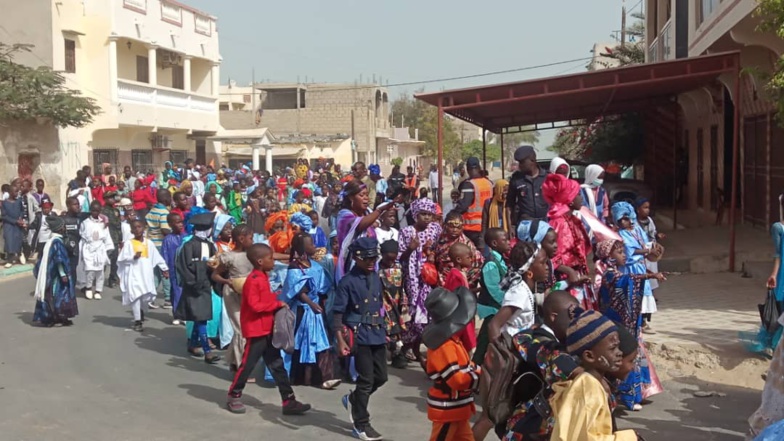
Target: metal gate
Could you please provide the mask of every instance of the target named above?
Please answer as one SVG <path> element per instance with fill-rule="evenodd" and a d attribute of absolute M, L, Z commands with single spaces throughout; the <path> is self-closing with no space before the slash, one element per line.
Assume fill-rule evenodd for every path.
<path fill-rule="evenodd" d="M 743 164 L 744 180 L 743 185 L 744 219 L 753 225 L 764 226 L 768 224 L 768 215 L 769 199 L 767 153 L 768 115 L 763 115 L 745 118 L 743 127 L 744 141 L 743 145 L 744 153 Z"/>

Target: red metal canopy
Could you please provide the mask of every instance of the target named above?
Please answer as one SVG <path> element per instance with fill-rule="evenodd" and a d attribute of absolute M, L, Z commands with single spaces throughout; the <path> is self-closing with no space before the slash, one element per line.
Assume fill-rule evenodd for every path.
<path fill-rule="evenodd" d="M 502 147 L 504 133 L 520 131 L 526 126 L 584 119 L 591 120 L 601 116 L 608 116 L 654 108 L 660 105 L 673 102 L 678 95 L 712 83 L 723 74 L 730 74 L 734 82 L 734 125 L 732 183 L 730 203 L 730 272 L 735 270 L 735 230 L 740 134 L 740 53 L 735 51 L 697 57 L 586 72 L 577 74 L 471 88 L 450 90 L 434 93 L 415 94 L 415 98 L 438 107 L 438 147 L 439 191 L 443 190 L 443 117 L 445 113 L 501 135 Z"/>
<path fill-rule="evenodd" d="M 434 93 L 415 94 L 416 98 L 435 106 L 441 105 L 444 112 L 495 133 L 500 133 L 505 129 L 528 125 L 590 118 L 624 113 L 650 107 L 670 101 L 673 97 L 710 83 L 722 74 L 736 72 L 739 66 L 739 52 L 729 52 L 706 56 L 593 71 L 577 74 L 471 88 L 450 90 Z"/>

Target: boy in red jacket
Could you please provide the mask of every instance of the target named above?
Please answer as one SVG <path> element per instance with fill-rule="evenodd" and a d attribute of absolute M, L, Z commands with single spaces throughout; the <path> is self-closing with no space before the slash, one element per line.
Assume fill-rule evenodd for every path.
<path fill-rule="evenodd" d="M 274 379 L 282 399 L 282 410 L 284 415 L 300 415 L 310 410 L 311 406 L 296 401 L 279 349 L 272 347 L 272 337 L 275 313 L 278 309 L 287 307 L 286 303 L 279 301 L 272 292 L 267 274 L 274 266 L 273 252 L 269 246 L 262 244 L 255 244 L 248 249 L 247 258 L 253 264 L 254 269 L 247 278 L 242 291 L 240 318 L 242 334 L 247 340 L 242 360 L 229 390 L 227 407 L 233 413 L 244 414 L 246 410 L 241 400 L 242 392 L 254 368 L 262 357 Z"/>

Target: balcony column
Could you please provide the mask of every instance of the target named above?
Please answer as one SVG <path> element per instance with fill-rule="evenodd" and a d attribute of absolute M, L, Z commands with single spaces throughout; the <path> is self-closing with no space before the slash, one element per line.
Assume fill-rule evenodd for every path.
<path fill-rule="evenodd" d="M 188 93 L 192 92 L 191 71 L 191 62 L 192 58 L 189 56 L 185 56 L 183 59 L 183 66 L 184 86 L 184 90 Z"/>
<path fill-rule="evenodd" d="M 117 81 L 118 77 L 117 66 L 117 43 L 118 37 L 113 35 L 109 37 L 109 74 L 110 86 L 109 84 L 111 104 L 118 102 L 118 86 Z"/>
<path fill-rule="evenodd" d="M 220 63 L 216 62 L 212 64 L 211 75 L 211 96 L 218 96 L 220 92 L 220 80 L 219 73 Z"/>
<path fill-rule="evenodd" d="M 254 171 L 259 170 L 260 162 L 260 151 L 263 146 L 261 143 L 261 139 L 260 141 L 251 145 L 252 149 L 252 170 Z"/>
<path fill-rule="evenodd" d="M 154 87 L 158 87 L 157 78 L 157 45 L 148 45 L 148 70 L 149 84 Z"/>
<path fill-rule="evenodd" d="M 265 164 L 265 169 L 271 174 L 273 170 L 273 166 L 272 145 L 266 145 Z"/>

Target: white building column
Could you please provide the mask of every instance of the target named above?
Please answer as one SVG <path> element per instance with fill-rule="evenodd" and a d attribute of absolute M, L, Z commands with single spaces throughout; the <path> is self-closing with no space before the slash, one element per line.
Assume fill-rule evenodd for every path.
<path fill-rule="evenodd" d="M 270 173 L 274 172 L 273 171 L 272 148 L 274 147 L 271 145 L 266 145 L 265 166 L 266 170 Z"/>
<path fill-rule="evenodd" d="M 157 50 L 158 46 L 154 45 L 148 45 L 148 70 L 149 84 L 154 87 L 158 86 L 157 79 Z"/>
<path fill-rule="evenodd" d="M 211 93 L 212 96 L 218 96 L 220 93 L 220 63 L 213 63 L 211 71 L 211 80 L 212 84 Z"/>
<path fill-rule="evenodd" d="M 110 93 L 111 103 L 118 103 L 118 86 L 117 81 L 118 77 L 117 58 L 117 44 L 118 36 L 109 36 L 109 69 Z"/>
<path fill-rule="evenodd" d="M 262 145 L 260 139 L 259 142 L 251 145 L 252 151 L 252 170 L 254 171 L 259 170 L 260 162 L 260 152 Z"/>
<path fill-rule="evenodd" d="M 191 71 L 191 62 L 192 58 L 189 56 L 185 56 L 183 59 L 183 64 L 184 86 L 184 90 L 189 93 L 192 92 Z"/>

